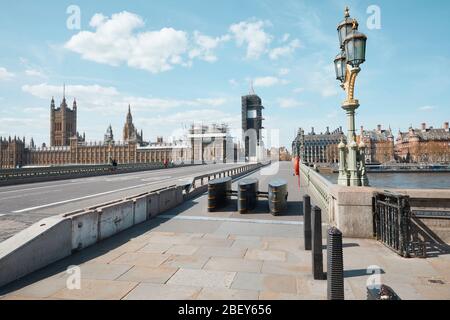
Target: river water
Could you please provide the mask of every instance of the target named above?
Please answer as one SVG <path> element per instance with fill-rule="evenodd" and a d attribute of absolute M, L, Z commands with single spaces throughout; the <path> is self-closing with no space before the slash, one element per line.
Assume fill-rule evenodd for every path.
<path fill-rule="evenodd" d="M 380 188 L 392 188 L 415 189 L 450 189 L 450 172 L 438 172 L 410 173 L 406 172 L 396 173 L 368 173 L 368 175 L 370 186 Z M 321 174 L 333 183 L 337 183 L 338 173 L 332 174 Z"/>

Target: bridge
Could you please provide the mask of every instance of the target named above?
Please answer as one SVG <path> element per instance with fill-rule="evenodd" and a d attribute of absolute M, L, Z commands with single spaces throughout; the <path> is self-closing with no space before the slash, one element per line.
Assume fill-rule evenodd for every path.
<path fill-rule="evenodd" d="M 157 170 L 113 176 L 103 176 L 0 188 L 0 192 L 10 192 L 11 198 L 1 206 L 8 213 L 1 219 L 25 216 L 44 219 L 19 232 L 11 232 L 0 245 L 0 299 L 271 299 L 327 299 L 327 282 L 313 279 L 311 272 L 311 253 L 304 250 L 303 231 L 304 226 L 302 197 L 307 193 L 311 195 L 313 204 L 322 207 L 323 236 L 331 223 L 344 229 L 344 274 L 346 299 L 367 299 L 366 282 L 374 271 L 404 299 L 450 299 L 449 266 L 448 255 L 440 254 L 428 259 L 404 259 L 370 236 L 352 234 L 345 227 L 355 213 L 360 212 L 355 229 L 364 232 L 363 221 L 365 212 L 358 206 L 356 212 L 329 209 L 345 206 L 346 191 L 338 190 L 314 172 L 302 167 L 301 183 L 293 174 L 290 162 L 280 162 L 265 166 L 258 164 L 211 165 Z M 233 178 L 233 189 L 237 188 L 237 182 L 246 177 L 258 178 L 261 191 L 267 191 L 268 182 L 275 178 L 284 178 L 288 183 L 288 208 L 281 216 L 274 216 L 268 213 L 267 200 L 260 199 L 254 212 L 242 215 L 237 212 L 235 202 L 216 212 L 207 212 L 207 181 L 220 177 L 229 176 Z M 78 266 L 81 273 L 81 288 L 72 290 L 66 286 L 71 273 L 66 272 L 72 266 Z M 33 194 L 29 200 L 20 200 L 20 192 L 28 192 Z M 65 196 L 55 200 L 63 187 Z"/>

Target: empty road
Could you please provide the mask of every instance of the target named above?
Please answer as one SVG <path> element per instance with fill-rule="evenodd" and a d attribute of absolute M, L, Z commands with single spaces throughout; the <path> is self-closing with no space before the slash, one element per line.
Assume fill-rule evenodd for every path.
<path fill-rule="evenodd" d="M 153 190 L 178 183 L 182 180 L 187 180 L 196 176 L 223 169 L 237 167 L 243 164 L 213 164 L 179 168 L 171 168 L 123 174 L 64 180 L 47 182 L 0 187 L 0 242 L 8 238 L 43 218 L 80 209 Z"/>

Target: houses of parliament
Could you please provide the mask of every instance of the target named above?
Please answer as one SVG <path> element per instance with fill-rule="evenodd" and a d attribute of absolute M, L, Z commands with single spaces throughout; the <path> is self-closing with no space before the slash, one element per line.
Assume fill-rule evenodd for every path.
<path fill-rule="evenodd" d="M 166 144 L 160 136 L 155 143 L 145 142 L 143 138 L 143 131 L 138 131 L 135 127 L 129 105 L 123 130 L 123 140 L 119 142 L 115 141 L 111 124 L 107 129 L 103 142 L 86 143 L 85 134 L 80 134 L 77 130 L 77 101 L 73 99 L 72 108 L 68 106 L 64 92 L 60 106 L 56 107 L 53 97 L 50 104 L 50 145 L 37 147 L 32 138 L 27 145 L 25 138 L 0 137 L 0 169 L 27 166 L 69 165 L 84 164 L 138 163 L 177 162 L 194 162 L 199 158 L 203 161 L 225 161 L 227 144 L 233 143 L 229 136 L 227 127 L 214 125 L 211 127 L 203 126 L 199 128 L 192 126 L 190 133 L 191 138 Z M 196 147 L 198 143 L 198 137 L 203 135 L 214 138 L 212 142 L 205 145 L 203 138 L 201 142 L 203 153 L 199 155 Z"/>

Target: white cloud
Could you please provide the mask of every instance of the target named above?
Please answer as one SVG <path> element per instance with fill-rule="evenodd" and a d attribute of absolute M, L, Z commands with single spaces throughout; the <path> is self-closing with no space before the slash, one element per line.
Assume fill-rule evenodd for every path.
<path fill-rule="evenodd" d="M 277 99 L 277 101 L 278 105 L 282 108 L 297 108 L 305 105 L 304 104 L 304 103 L 292 98 L 281 98 Z"/>
<path fill-rule="evenodd" d="M 285 33 L 282 38 L 281 41 L 282 42 L 287 42 L 290 37 L 290 34 L 289 33 Z"/>
<path fill-rule="evenodd" d="M 235 87 L 236 86 L 238 86 L 239 82 L 234 79 L 230 79 L 229 82 L 229 84 Z"/>
<path fill-rule="evenodd" d="M 198 32 L 194 32 L 192 40 L 187 32 L 170 28 L 163 28 L 159 30 L 138 32 L 137 29 L 144 27 L 144 22 L 141 17 L 135 14 L 124 11 L 113 15 L 109 18 L 101 14 L 96 14 L 91 18 L 90 25 L 96 31 L 81 31 L 75 35 L 65 44 L 65 48 L 80 54 L 83 59 L 116 66 L 126 63 L 130 67 L 146 70 L 152 73 L 158 73 L 170 70 L 176 65 L 190 66 L 195 58 L 210 62 L 218 60 L 213 50 L 222 42 L 228 41 L 230 37 L 226 36 L 215 38 L 204 35 Z"/>
<path fill-rule="evenodd" d="M 25 74 L 31 77 L 47 78 L 46 77 L 46 75 L 42 72 L 40 70 L 34 69 L 27 69 L 25 72 Z"/>
<path fill-rule="evenodd" d="M 271 87 L 275 85 L 282 84 L 286 84 L 289 82 L 286 80 L 271 76 L 266 76 L 268 77 L 259 77 L 254 79 L 254 84 L 253 82 L 254 87 Z"/>
<path fill-rule="evenodd" d="M 265 32 L 264 27 L 270 24 L 268 22 L 260 21 L 243 21 L 236 24 L 231 25 L 229 29 L 233 35 L 235 39 L 238 46 L 247 45 L 247 49 L 246 56 L 249 59 L 256 59 L 260 57 L 263 53 L 267 52 L 267 48 L 272 40 L 272 36 Z"/>
<path fill-rule="evenodd" d="M 226 112 L 214 109 L 200 109 L 196 110 L 191 110 L 173 113 L 168 115 L 148 118 L 143 118 L 138 121 L 147 126 L 157 125 L 162 123 L 174 124 L 176 125 L 182 123 L 188 124 L 189 123 L 196 123 L 203 122 L 206 124 L 213 122 L 211 119 L 220 119 L 221 122 L 227 123 L 231 125 L 238 125 L 240 120 L 240 115 L 234 115 L 226 113 Z"/>
<path fill-rule="evenodd" d="M 435 109 L 435 106 L 434 106 L 426 105 L 428 106 L 423 106 L 418 109 L 421 111 L 431 111 Z"/>
<path fill-rule="evenodd" d="M 7 70 L 6 68 L 2 67 L 0 67 L 0 81 L 7 80 L 9 80 L 15 77 L 15 75 Z"/>
<path fill-rule="evenodd" d="M 315 65 L 314 65 L 312 70 L 309 72 L 308 89 L 314 92 L 320 93 L 322 97 L 329 97 L 333 96 L 338 95 L 339 91 L 339 87 L 338 83 L 335 79 L 334 67 L 332 63 L 324 63 L 320 61 Z"/>
<path fill-rule="evenodd" d="M 204 35 L 197 31 L 195 31 L 193 36 L 196 47 L 190 50 L 189 55 L 190 59 L 198 58 L 205 61 L 209 62 L 213 62 L 217 61 L 217 57 L 214 53 L 214 49 L 216 49 L 219 44 L 230 40 L 230 36 L 228 35 L 223 36 L 214 38 L 209 36 Z"/>
<path fill-rule="evenodd" d="M 279 70 L 278 75 L 280 76 L 284 76 L 290 73 L 290 69 L 286 68 L 283 68 Z"/>
<path fill-rule="evenodd" d="M 301 93 L 305 91 L 306 90 L 302 87 L 298 87 L 292 90 L 294 91 L 292 92 L 297 93 Z"/>
<path fill-rule="evenodd" d="M 296 49 L 301 47 L 301 42 L 297 39 L 293 39 L 288 45 L 280 47 L 275 48 L 269 51 L 269 58 L 272 60 L 276 60 L 280 58 L 280 57 L 292 55 Z"/>
<path fill-rule="evenodd" d="M 165 110 L 180 107 L 218 107 L 224 105 L 228 100 L 222 97 L 214 98 L 199 98 L 187 100 L 183 100 L 168 98 L 162 98 L 131 96 L 125 95 L 121 93 L 114 87 L 105 87 L 98 85 L 68 85 L 66 88 L 66 95 L 68 99 L 77 98 L 78 106 L 84 110 L 99 112 L 103 114 L 122 114 L 130 103 L 134 110 Z M 63 89 L 59 86 L 54 86 L 43 83 L 38 85 L 23 85 L 22 90 L 36 97 L 49 100 L 53 97 L 60 97 Z"/>

